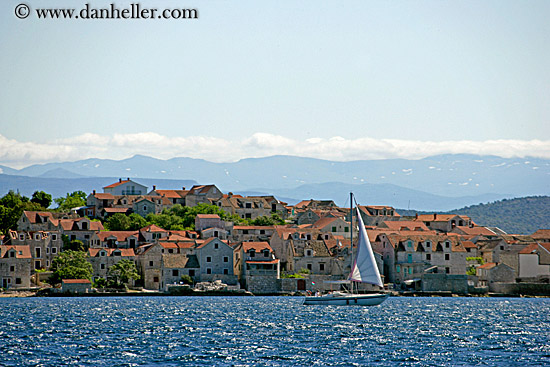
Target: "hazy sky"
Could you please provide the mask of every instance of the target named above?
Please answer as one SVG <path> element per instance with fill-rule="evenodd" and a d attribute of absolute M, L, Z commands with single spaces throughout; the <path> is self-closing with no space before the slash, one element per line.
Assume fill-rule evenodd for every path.
<path fill-rule="evenodd" d="M 137 153 L 163 158 L 186 156 L 217 161 L 230 161 L 245 157 L 287 154 L 342 160 L 398 157 L 416 158 L 443 153 L 473 153 L 550 158 L 550 1 L 340 1 L 136 0 L 132 1 L 50 0 L 0 0 L 0 164 L 19 167 L 35 163 L 92 157 L 121 159 Z M 139 2 L 142 7 L 198 8 L 199 20 L 38 20 L 34 13 L 22 21 L 13 14 L 17 4 L 24 2 L 31 7 L 70 7 L 80 9 L 88 2 L 102 8 L 113 2 L 120 8 Z"/>

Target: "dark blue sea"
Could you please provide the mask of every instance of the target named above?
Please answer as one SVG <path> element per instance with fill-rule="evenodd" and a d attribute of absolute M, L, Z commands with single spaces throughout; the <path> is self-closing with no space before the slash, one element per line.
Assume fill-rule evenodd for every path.
<path fill-rule="evenodd" d="M 0 298 L 0 366 L 240 366 L 401 366 L 550 366 L 550 299 L 486 298 L 390 298 L 380 306 L 368 307 L 303 306 L 300 297 L 151 297 L 85 298 Z"/>

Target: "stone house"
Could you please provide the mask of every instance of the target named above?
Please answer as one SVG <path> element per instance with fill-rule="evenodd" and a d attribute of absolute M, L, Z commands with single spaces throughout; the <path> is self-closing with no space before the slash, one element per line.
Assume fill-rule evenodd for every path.
<path fill-rule="evenodd" d="M 170 231 L 161 228 L 153 224 L 140 229 L 139 231 L 140 237 L 140 242 L 145 243 L 155 242 L 157 240 L 165 239 L 170 235 Z"/>
<path fill-rule="evenodd" d="M 256 220 L 258 217 L 265 216 L 269 217 L 273 213 L 272 208 L 268 201 L 262 197 L 247 197 L 227 195 L 216 200 L 212 200 L 212 204 L 217 206 L 226 212 L 231 215 L 236 215 L 243 219 Z"/>
<path fill-rule="evenodd" d="M 275 230 L 275 227 L 271 226 L 234 226 L 231 234 L 230 235 L 231 240 L 235 242 L 250 241 L 269 241 Z"/>
<path fill-rule="evenodd" d="M 518 277 L 523 281 L 544 281 L 548 282 L 550 278 L 550 243 L 536 243 L 527 246 L 519 252 L 519 272 Z"/>
<path fill-rule="evenodd" d="M 429 214 L 423 215 L 419 215 L 417 214 L 414 220 L 416 221 L 423 222 L 429 229 L 437 231 L 443 233 L 447 233 L 453 231 L 457 227 L 470 227 L 474 225 L 470 218 L 466 216 L 462 216 L 451 214 L 440 214 L 434 213 L 433 215 Z"/>
<path fill-rule="evenodd" d="M 185 190 L 185 186 L 180 190 L 157 190 L 155 185 L 153 185 L 153 190 L 148 193 L 148 196 L 158 196 L 163 197 L 167 199 L 174 205 L 178 204 L 184 206 L 186 205 L 185 198 L 189 191 L 190 190 Z"/>
<path fill-rule="evenodd" d="M 401 216 L 397 213 L 393 207 L 389 206 L 360 206 L 359 204 L 358 209 L 363 221 L 366 226 L 377 226 L 382 223 L 388 221 L 397 221 L 401 220 Z"/>
<path fill-rule="evenodd" d="M 214 185 L 194 185 L 185 196 L 185 205 L 190 207 L 194 207 L 200 203 L 208 204 L 212 204 L 212 202 L 218 200 L 223 197 L 222 192 Z"/>
<path fill-rule="evenodd" d="M 21 216 L 18 220 L 17 225 L 17 229 L 21 231 L 47 231 L 52 230 L 57 228 L 58 219 L 54 217 L 54 213 L 46 212 L 24 211 Z"/>
<path fill-rule="evenodd" d="M 70 241 L 76 240 L 80 240 L 87 246 L 91 245 L 90 241 L 93 235 L 98 232 L 104 230 L 102 223 L 98 221 L 92 221 L 84 216 L 83 218 L 71 219 L 63 219 L 59 220 L 58 226 L 58 230 L 64 235 L 68 237 Z"/>
<path fill-rule="evenodd" d="M 3 289 L 16 288 L 29 288 L 31 284 L 30 280 L 32 268 L 32 258 L 29 245 L 2 245 L 0 248 L 0 284 Z"/>
<path fill-rule="evenodd" d="M 33 269 L 47 269 L 50 267 L 52 260 L 63 250 L 63 243 L 60 231 L 42 231 L 30 232 L 18 231 L 20 232 L 10 231 L 9 236 L 10 240 L 10 244 L 19 246 L 22 245 L 28 245 L 31 253 Z"/>
<path fill-rule="evenodd" d="M 345 238 L 350 238 L 351 235 L 350 230 L 350 223 L 341 218 L 337 217 L 323 217 L 313 224 L 313 228 L 317 229 L 322 232 L 326 233 L 330 233 L 336 236 L 342 236 Z"/>
<path fill-rule="evenodd" d="M 222 280 L 224 283 L 233 285 L 237 284 L 237 277 L 234 273 L 234 251 L 227 241 L 223 241 L 218 238 L 210 238 L 197 246 L 197 256 L 200 266 L 200 281 L 207 281 Z"/>
<path fill-rule="evenodd" d="M 100 278 L 108 280 L 108 273 L 110 268 L 121 260 L 129 260 L 135 263 L 135 254 L 133 248 L 122 248 L 124 249 L 116 248 L 90 248 L 88 251 L 88 261 L 92 264 L 93 272 L 93 280 L 95 281 Z"/>
<path fill-rule="evenodd" d="M 467 253 L 460 239 L 455 236 L 428 235 L 424 236 L 417 235 L 413 236 L 394 234 L 380 234 L 373 245 L 374 250 L 382 254 L 384 262 L 383 274 L 389 282 L 401 284 L 408 280 L 421 279 L 424 273 L 442 273 L 450 275 L 465 275 L 467 266 L 466 258 Z"/>
<path fill-rule="evenodd" d="M 344 221 L 348 215 L 349 217 L 349 210 L 339 208 L 335 207 L 330 209 L 314 209 L 308 208 L 303 211 L 296 214 L 295 223 L 300 226 L 306 224 L 313 224 L 322 218 L 328 217 L 329 218 L 342 218 Z"/>
<path fill-rule="evenodd" d="M 483 239 L 477 241 L 476 245 L 479 249 L 479 253 L 485 263 L 501 263 L 500 254 L 505 251 L 509 250 L 510 246 L 507 242 L 502 239 Z"/>
<path fill-rule="evenodd" d="M 503 283 L 511 283 L 515 282 L 516 275 L 516 271 L 512 268 L 505 264 L 487 263 L 480 266 L 476 268 L 476 274 L 478 278 L 479 286 L 488 287 L 490 292 L 495 292 L 494 283 L 498 282 Z"/>
<path fill-rule="evenodd" d="M 66 293 L 89 293 L 91 290 L 91 281 L 87 279 L 62 279 L 61 292 Z"/>
<path fill-rule="evenodd" d="M 147 186 L 142 185 L 127 178 L 127 180 L 118 179 L 119 181 L 110 185 L 103 187 L 104 193 L 115 195 L 145 195 L 147 192 Z"/>
<path fill-rule="evenodd" d="M 209 228 L 225 228 L 225 224 L 217 214 L 197 214 L 195 218 L 195 230 L 199 232 Z"/>
<path fill-rule="evenodd" d="M 93 235 L 90 241 L 90 247 L 97 248 L 130 248 L 134 249 L 138 247 L 139 243 L 139 231 L 101 231 Z"/>
<path fill-rule="evenodd" d="M 273 293 L 279 291 L 277 281 L 280 277 L 280 273 L 279 260 L 275 258 L 275 254 L 267 242 L 243 242 L 236 247 L 235 252 L 239 255 L 235 257 L 235 265 L 236 271 L 246 289 L 254 293 Z"/>
<path fill-rule="evenodd" d="M 162 278 L 160 286 L 161 289 L 166 289 L 167 286 L 171 284 L 180 284 L 182 275 L 188 275 L 195 280 L 200 271 L 200 265 L 196 255 L 172 254 L 162 254 L 162 268 L 161 270 Z"/>

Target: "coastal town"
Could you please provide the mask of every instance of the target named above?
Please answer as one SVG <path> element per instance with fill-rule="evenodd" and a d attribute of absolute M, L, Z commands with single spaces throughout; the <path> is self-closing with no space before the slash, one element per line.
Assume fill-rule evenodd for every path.
<path fill-rule="evenodd" d="M 17 222 L 17 230 L 9 230 L 0 239 L 0 285 L 5 292 L 50 290 L 66 293 L 96 293 L 106 286 L 123 263 L 135 267 L 136 276 L 123 280 L 125 290 L 165 294 L 176 293 L 184 289 L 219 290 L 271 295 L 302 294 L 335 290 L 335 281 L 347 279 L 351 268 L 354 249 L 351 245 L 357 236 L 357 214 L 364 223 L 386 289 L 398 294 L 456 295 L 517 295 L 550 296 L 550 229 L 540 229 L 530 235 L 509 234 L 498 228 L 486 227 L 466 216 L 439 213 L 402 216 L 391 206 L 357 205 L 357 211 L 339 207 L 331 200 L 306 199 L 291 206 L 272 196 L 244 196 L 223 192 L 213 184 L 165 190 L 147 187 L 128 178 L 89 193 L 85 205 L 65 211 L 23 211 Z M 204 213 L 197 213 L 189 228 L 166 228 L 152 224 L 130 230 L 112 230 L 107 224 L 111 219 L 181 211 L 191 208 L 206 209 Z M 86 260 L 91 266 L 91 277 L 59 279 L 59 284 L 51 284 L 52 270 L 57 258 L 75 246 L 86 255 Z M 377 286 L 362 283 L 358 288 L 363 291 L 380 291 Z"/>

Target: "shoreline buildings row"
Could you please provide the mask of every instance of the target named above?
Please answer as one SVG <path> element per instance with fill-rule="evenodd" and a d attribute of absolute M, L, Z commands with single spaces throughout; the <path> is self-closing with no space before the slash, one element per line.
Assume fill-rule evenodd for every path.
<path fill-rule="evenodd" d="M 40 273 L 49 269 L 54 258 L 63 251 L 63 238 L 82 241 L 88 252 L 88 260 L 93 266 L 93 280 L 108 277 L 109 269 L 123 258 L 136 264 L 140 278 L 133 286 L 151 290 L 165 291 L 168 286 L 181 283 L 182 276 L 190 276 L 194 282 L 221 281 L 231 287 L 245 289 L 254 293 L 285 293 L 310 290 L 330 290 L 324 281 L 345 279 L 349 273 L 352 255 L 350 232 L 350 210 L 339 207 L 331 200 L 305 200 L 291 207 L 272 196 L 243 196 L 223 193 L 214 185 L 198 185 L 189 189 L 159 190 L 154 186 L 152 190 L 129 179 L 119 180 L 99 193 L 94 190 L 87 198 L 87 205 L 67 213 L 41 212 L 24 212 L 18 222 L 18 229 L 2 237 L 0 247 L 0 284 L 2 288 L 20 289 L 31 288 L 39 283 Z M 364 221 L 384 282 L 392 289 L 430 292 L 477 293 L 495 292 L 504 293 L 550 294 L 550 229 L 541 229 L 529 236 L 508 234 L 499 229 L 477 225 L 468 216 L 443 214 L 417 215 L 413 217 L 402 217 L 391 206 L 358 206 L 358 212 Z M 276 213 L 286 221 L 284 225 L 254 226 L 224 221 L 216 214 L 198 214 L 195 219 L 195 230 L 170 230 L 150 225 L 135 231 L 105 231 L 101 221 L 117 213 L 147 215 L 160 213 L 177 205 L 193 207 L 201 203 L 214 205 L 231 215 L 250 221 Z M 366 284 L 364 290 L 376 290 Z"/>

